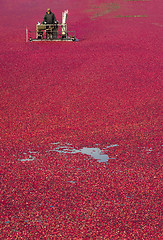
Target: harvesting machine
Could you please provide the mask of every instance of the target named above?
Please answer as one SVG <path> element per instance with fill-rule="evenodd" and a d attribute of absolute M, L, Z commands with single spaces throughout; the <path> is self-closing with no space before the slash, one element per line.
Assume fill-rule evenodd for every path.
<path fill-rule="evenodd" d="M 68 31 L 67 28 L 67 22 L 68 10 L 64 10 L 66 11 L 62 12 L 62 23 L 57 22 L 53 24 L 45 24 L 47 23 L 42 24 L 38 22 L 36 25 L 36 30 L 34 31 L 29 31 L 27 27 L 26 30 L 26 42 L 39 41 L 75 41 L 77 40 L 74 31 Z"/>

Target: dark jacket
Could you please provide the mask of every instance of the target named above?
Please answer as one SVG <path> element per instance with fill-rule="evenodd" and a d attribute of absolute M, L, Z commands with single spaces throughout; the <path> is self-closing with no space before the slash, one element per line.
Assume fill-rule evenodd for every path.
<path fill-rule="evenodd" d="M 46 23 L 45 22 L 48 24 L 53 24 L 57 21 L 55 16 L 51 11 L 49 15 L 46 11 L 46 14 L 45 15 L 42 23 Z"/>

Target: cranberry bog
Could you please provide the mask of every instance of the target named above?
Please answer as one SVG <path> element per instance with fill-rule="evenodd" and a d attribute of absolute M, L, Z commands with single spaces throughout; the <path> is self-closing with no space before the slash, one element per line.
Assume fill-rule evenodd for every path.
<path fill-rule="evenodd" d="M 161 164 L 161 108 L 162 100 L 161 96 L 162 26 L 162 0 L 119 0 L 111 1 L 99 0 L 63 1 L 1 0 L 1 37 L 0 41 L 1 73 L 1 182 L 0 239 L 14 239 L 117 239 L 161 239 L 161 177 L 162 173 Z M 75 30 L 78 42 L 25 42 L 25 28 L 35 29 L 37 22 L 42 20 L 47 7 L 51 7 L 58 20 L 65 9 L 69 9 L 68 24 L 69 31 Z"/>

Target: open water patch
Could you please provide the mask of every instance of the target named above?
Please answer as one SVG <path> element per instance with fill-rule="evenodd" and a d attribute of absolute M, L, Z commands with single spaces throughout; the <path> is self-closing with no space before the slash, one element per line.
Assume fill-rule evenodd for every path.
<path fill-rule="evenodd" d="M 106 155 L 106 151 L 110 148 L 111 148 L 119 146 L 116 144 L 108 146 L 102 149 L 101 149 L 98 147 L 91 148 L 89 147 L 84 147 L 80 149 L 77 149 L 75 148 L 70 144 L 61 145 L 60 143 L 51 143 L 51 150 L 50 148 L 49 152 L 56 152 L 64 154 L 74 154 L 81 153 L 90 156 L 95 159 L 99 162 L 107 163 L 109 159 L 117 159 L 114 157 L 109 157 L 107 153 Z"/>

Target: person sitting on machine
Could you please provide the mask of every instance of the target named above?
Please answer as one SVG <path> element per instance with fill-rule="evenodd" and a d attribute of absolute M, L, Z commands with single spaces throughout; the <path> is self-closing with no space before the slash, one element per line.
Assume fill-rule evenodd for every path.
<path fill-rule="evenodd" d="M 50 28 L 49 26 L 49 30 L 45 31 L 47 32 L 47 38 L 49 38 L 49 37 L 53 39 L 58 37 L 57 36 L 58 27 L 57 25 L 58 21 L 57 21 L 55 16 L 54 13 L 52 13 L 50 8 L 48 8 L 43 20 L 42 24 L 55 24 L 50 30 Z"/>

